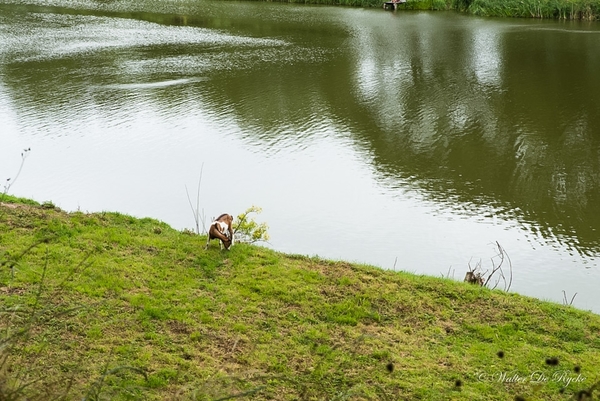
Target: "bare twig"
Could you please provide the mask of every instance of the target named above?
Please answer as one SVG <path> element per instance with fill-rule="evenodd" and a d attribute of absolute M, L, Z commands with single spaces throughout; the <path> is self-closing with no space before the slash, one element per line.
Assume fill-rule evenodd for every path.
<path fill-rule="evenodd" d="M 497 254 L 491 258 L 492 266 L 493 266 L 492 270 L 484 284 L 486 287 L 488 283 L 497 272 L 498 276 L 496 283 L 492 289 L 495 289 L 501 280 L 505 281 L 504 282 L 504 290 L 507 291 L 509 290 L 512 283 L 512 263 L 508 255 L 502 246 L 496 240 L 495 245 L 497 248 Z M 502 267 L 505 261 L 508 261 L 510 274 L 508 283 Z M 494 257 L 499 258 L 499 262 L 497 266 L 494 261 Z"/>
<path fill-rule="evenodd" d="M 200 223 L 202 223 L 202 233 L 205 234 L 205 222 L 204 211 L 202 208 L 202 215 L 200 215 L 200 201 L 199 203 L 200 195 L 200 190 L 203 172 L 204 163 L 202 163 L 200 174 L 197 187 L 196 199 L 196 203 L 195 208 L 192 203 L 187 186 L 185 188 L 188 201 L 189 205 L 192 210 L 196 226 L 196 234 L 200 235 Z"/>
<path fill-rule="evenodd" d="M 4 190 L 0 194 L 0 204 L 2 203 L 9 191 L 11 187 L 15 183 L 19 176 L 23 168 L 26 159 L 31 149 L 32 148 L 28 148 L 23 150 L 21 154 L 21 162 L 18 170 L 14 178 L 7 178 L 4 186 Z M 0 218 L 4 213 L 3 208 L 0 208 Z"/>
<path fill-rule="evenodd" d="M 243 214 L 241 218 L 237 224 L 235 229 L 234 230 L 233 235 L 234 237 L 240 227 L 242 227 L 244 222 L 246 221 L 249 213 L 247 212 Z"/>
<path fill-rule="evenodd" d="M 488 270 L 483 271 L 481 258 L 473 268 L 470 260 L 468 264 L 469 270 L 466 275 L 464 281 L 494 289 L 498 287 L 501 280 L 504 284 L 504 291 L 509 291 L 512 284 L 513 272 L 512 263 L 508 254 L 504 248 L 496 240 L 495 245 L 497 254 L 490 259 L 492 266 L 491 270 L 488 275 Z M 508 262 L 509 272 L 508 278 L 504 271 L 505 265 Z M 489 285 L 493 277 L 496 277 L 495 282 L 492 287 Z"/>
<path fill-rule="evenodd" d="M 446 273 L 445 277 L 443 273 L 441 273 L 442 278 L 446 278 L 451 279 L 449 278 L 454 278 L 455 269 L 454 271 L 452 268 L 452 266 L 449 266 L 447 274 Z M 452 275 L 451 273 L 452 270 Z"/>
<path fill-rule="evenodd" d="M 230 353 L 234 353 L 235 350 L 240 339 L 241 338 L 237 337 L 231 350 Z"/>
<path fill-rule="evenodd" d="M 564 289 L 563 292 L 563 304 L 571 306 L 572 305 L 575 298 L 578 293 L 576 292 L 572 297 L 570 301 L 570 303 L 567 299 L 566 291 Z"/>
<path fill-rule="evenodd" d="M 28 148 L 23 150 L 21 154 L 21 162 L 18 170 L 14 178 L 8 178 L 4 187 L 4 190 L 2 194 L 1 193 L 2 197 L 7 194 L 10 189 L 11 186 L 15 183 L 19 176 L 23 168 L 26 159 L 28 155 L 32 148 Z"/>

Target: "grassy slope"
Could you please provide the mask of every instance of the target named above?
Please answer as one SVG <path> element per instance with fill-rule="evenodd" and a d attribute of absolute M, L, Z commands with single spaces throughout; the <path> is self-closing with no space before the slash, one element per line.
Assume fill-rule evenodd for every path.
<path fill-rule="evenodd" d="M 520 394 L 527 399 L 562 400 L 600 379 L 600 316 L 567 307 L 446 280 L 274 252 L 264 248 L 239 244 L 227 253 L 215 245 L 203 251 L 204 238 L 179 232 L 156 220 L 134 218 L 117 213 L 71 214 L 10 198 L 0 209 L 0 339 L 15 334 L 0 355 L 0 399 L 9 399 L 8 390 L 39 379 L 24 390 L 31 398 L 48 399 L 48 394 L 77 398 L 156 399 L 221 399 L 240 394 L 238 399 L 341 400 L 383 399 L 392 400 L 509 400 Z M 566 377 L 576 378 L 575 366 L 586 380 L 568 385 L 552 378 L 556 372 L 566 372 Z M 511 378 L 520 375 L 524 381 L 513 383 L 491 376 L 504 372 Z M 536 384 L 529 379 L 534 372 L 547 376 L 548 382 Z M 558 366 L 545 363 L 547 357 L 558 357 Z"/>

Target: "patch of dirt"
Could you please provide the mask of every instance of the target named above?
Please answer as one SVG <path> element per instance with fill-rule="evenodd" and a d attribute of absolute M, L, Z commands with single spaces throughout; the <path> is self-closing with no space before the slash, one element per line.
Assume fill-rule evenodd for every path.
<path fill-rule="evenodd" d="M 190 334 L 191 331 L 187 324 L 184 323 L 179 321 L 173 320 L 172 320 L 168 322 L 168 324 L 169 328 L 172 333 L 177 334 Z"/>
<path fill-rule="evenodd" d="M 11 209 L 15 209 L 19 207 L 23 207 L 27 205 L 11 203 L 4 203 L 0 202 L 0 206 L 3 207 L 5 207 Z"/>
<path fill-rule="evenodd" d="M 0 287 L 0 293 L 8 295 L 23 295 L 26 291 L 26 290 L 22 288 L 12 287 Z"/>

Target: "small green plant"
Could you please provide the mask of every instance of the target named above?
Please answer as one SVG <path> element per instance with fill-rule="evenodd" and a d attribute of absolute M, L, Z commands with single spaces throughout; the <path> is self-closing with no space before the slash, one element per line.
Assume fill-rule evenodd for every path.
<path fill-rule="evenodd" d="M 258 214 L 262 212 L 262 208 L 256 206 L 252 206 L 242 213 L 238 215 L 233 225 L 234 235 L 237 242 L 250 243 L 254 243 L 262 241 L 265 242 L 269 241 L 268 226 L 266 223 L 258 223 L 249 215 L 254 214 Z"/>
<path fill-rule="evenodd" d="M 41 205 L 42 208 L 47 209 L 55 209 L 56 207 L 54 203 L 50 201 L 44 201 Z"/>

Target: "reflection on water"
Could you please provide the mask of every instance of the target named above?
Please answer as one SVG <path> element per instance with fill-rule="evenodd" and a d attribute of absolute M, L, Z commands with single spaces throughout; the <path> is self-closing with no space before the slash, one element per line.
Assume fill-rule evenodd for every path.
<path fill-rule="evenodd" d="M 471 51 L 473 55 L 472 60 L 471 67 L 475 74 L 479 85 L 490 87 L 496 90 L 500 89 L 501 85 L 501 58 L 499 44 L 501 33 L 493 27 L 480 27 L 473 36 L 473 47 Z"/>
<path fill-rule="evenodd" d="M 131 90 L 148 89 L 152 89 L 170 86 L 187 84 L 193 82 L 198 82 L 204 80 L 201 78 L 194 79 L 190 78 L 183 78 L 181 79 L 177 79 L 164 81 L 154 82 L 135 83 L 125 84 L 113 84 L 105 85 L 103 89 L 112 89 Z"/>
<path fill-rule="evenodd" d="M 419 177 L 419 183 L 437 202 L 444 203 L 449 193 L 456 194 L 462 203 L 492 204 L 509 211 L 509 218 L 518 218 L 535 224 L 541 234 L 586 254 L 595 254 L 598 249 L 599 206 L 598 199 L 600 110 L 597 101 L 600 80 L 588 71 L 591 65 L 598 67 L 598 58 L 592 48 L 574 50 L 570 35 L 539 38 L 524 34 L 529 31 L 501 23 L 472 24 L 466 29 L 451 18 L 432 27 L 420 27 L 413 36 L 372 35 L 372 43 L 364 44 L 368 39 L 359 38 L 357 48 L 370 49 L 359 53 L 355 87 L 362 93 L 359 99 L 375 110 L 369 110 L 377 123 L 377 130 L 371 129 L 369 145 L 378 157 L 378 169 L 385 175 Z M 600 32 L 593 30 L 589 44 L 595 46 L 600 42 Z M 579 68 L 584 76 L 573 74 Z M 565 104 L 567 97 L 573 103 Z M 450 197 L 452 204 L 458 199 Z"/>
<path fill-rule="evenodd" d="M 67 208 L 110 209 L 162 218 L 179 228 L 189 225 L 189 210 L 170 206 L 183 187 L 196 181 L 201 162 L 207 166 L 204 182 L 207 193 L 225 178 L 231 183 L 231 199 L 205 199 L 205 207 L 218 215 L 223 207 L 242 210 L 254 202 L 263 207 L 272 230 L 273 246 L 281 250 L 363 261 L 389 267 L 397 257 L 399 268 L 436 275 L 454 265 L 458 273 L 477 254 L 476 248 L 499 239 L 516 265 L 515 290 L 560 301 L 563 289 L 579 292 L 585 309 L 599 303 L 591 284 L 600 275 L 596 261 L 600 248 L 600 97 L 600 29 L 594 24 L 547 21 L 484 20 L 450 13 L 386 13 L 370 10 L 244 2 L 232 7 L 226 2 L 82 2 L 63 4 L 57 1 L 27 6 L 16 0 L 0 3 L 0 115 L 4 145 L 0 151 L 0 169 L 7 172 L 20 146 L 31 146 L 39 161 L 27 160 L 33 174 L 21 180 L 22 195 L 54 200 Z M 376 215 L 387 221 L 379 233 L 364 235 Z"/>

